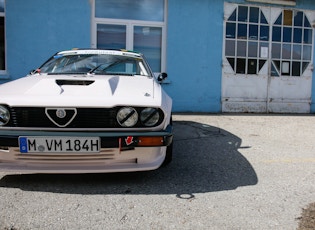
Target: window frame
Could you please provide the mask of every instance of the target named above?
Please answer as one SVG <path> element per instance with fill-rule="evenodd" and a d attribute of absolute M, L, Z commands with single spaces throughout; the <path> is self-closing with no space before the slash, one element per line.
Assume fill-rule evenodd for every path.
<path fill-rule="evenodd" d="M 276 4 L 281 5 L 296 6 L 296 0 L 245 0 L 248 2 L 256 2 L 261 3 Z"/>
<path fill-rule="evenodd" d="M 281 77 L 285 76 L 292 77 L 302 77 L 308 65 L 310 65 L 313 61 L 313 57 L 314 41 L 313 39 L 314 31 L 311 25 L 307 26 L 305 19 L 309 24 L 311 23 L 304 10 L 283 9 L 274 23 L 270 25 L 272 31 L 277 28 L 279 32 L 280 30 L 279 38 L 270 37 L 271 47 L 276 46 L 280 48 L 279 56 L 275 56 L 271 52 L 271 62 L 272 68 L 277 71 L 271 76 L 276 77 Z M 301 25 L 295 25 L 295 19 L 294 12 L 301 13 L 302 15 L 302 20 Z M 311 41 L 305 42 L 305 31 L 311 31 Z M 295 40 L 296 30 L 300 30 L 302 34 L 299 40 Z M 296 47 L 300 47 L 300 52 L 298 56 L 294 51 Z M 285 23 L 286 17 L 286 13 L 289 14 L 289 22 Z M 277 24 L 278 19 L 280 19 L 281 23 Z M 304 52 L 308 49 L 311 52 Z M 308 57 L 304 56 L 309 53 Z M 297 64 L 299 64 L 299 68 L 297 68 Z M 280 63 L 279 67 L 277 63 Z M 290 36 L 285 36 L 285 34 Z"/>
<path fill-rule="evenodd" d="M 281 9 L 275 20 L 267 23 L 261 21 L 263 13 L 263 7 L 254 5 L 246 5 L 238 4 L 230 15 L 226 16 L 224 24 L 224 43 L 223 47 L 224 56 L 235 74 L 250 75 L 259 75 L 264 64 L 267 63 L 271 77 L 302 77 L 308 66 L 313 62 L 315 41 L 314 36 L 315 31 L 307 15 L 306 10 L 300 9 Z M 249 20 L 251 8 L 259 8 L 260 12 L 258 22 L 252 22 Z M 258 38 L 251 39 L 250 34 L 250 30 L 251 26 L 258 26 Z M 251 54 L 254 52 L 248 48 L 250 43 L 257 43 L 259 48 L 257 57 Z M 258 70 L 255 74 L 249 67 L 249 62 L 258 57 L 258 62 L 253 64 Z M 261 32 L 263 27 L 268 27 L 268 40 L 262 39 Z M 296 23 L 295 19 L 294 12 L 300 13 L 302 19 L 301 23 Z M 246 18 L 238 16 L 241 8 L 246 10 Z M 287 21 L 285 24 L 285 13 L 289 13 L 290 25 Z M 263 55 L 261 52 L 263 47 L 267 47 L 268 51 Z M 299 56 L 293 51 L 299 47 L 301 51 Z M 244 25 L 245 33 L 240 33 L 240 26 Z M 273 53 L 275 46 L 279 47 L 279 53 Z M 298 38 L 295 37 L 298 30 L 303 34 Z M 291 35 L 284 38 L 285 33 Z M 260 61 L 264 61 L 261 67 Z M 305 40 L 305 35 L 308 40 Z M 238 69 L 238 66 L 243 67 Z"/>
<path fill-rule="evenodd" d="M 121 25 L 126 26 L 126 50 L 133 50 L 134 42 L 134 27 L 139 26 L 156 27 L 161 28 L 162 32 L 161 45 L 161 72 L 165 72 L 167 68 L 166 65 L 166 50 L 167 44 L 166 40 L 167 34 L 166 36 L 167 30 L 167 14 L 168 16 L 167 10 L 168 0 L 164 0 L 164 21 L 160 22 L 156 21 L 132 20 L 122 19 L 100 18 L 95 16 L 95 0 L 92 0 L 92 18 L 91 23 L 92 21 L 91 30 L 91 48 L 97 48 L 97 26 L 98 24 Z M 159 74 L 160 72 L 155 72 L 155 74 Z"/>
<path fill-rule="evenodd" d="M 228 17 L 224 23 L 224 50 L 223 48 L 224 55 L 230 64 L 232 69 L 235 74 L 250 75 L 259 75 L 264 66 L 268 61 L 269 57 L 269 53 L 265 54 L 262 54 L 262 48 L 267 47 L 269 51 L 270 27 L 260 6 L 252 5 L 237 5 L 232 14 Z M 254 10 L 258 8 L 259 14 L 256 21 L 251 21 L 251 10 Z M 231 32 L 235 33 L 230 36 L 227 32 L 229 29 L 229 25 L 232 25 L 236 28 Z M 268 40 L 264 37 L 262 32 L 265 27 L 268 27 L 267 36 L 268 36 Z M 256 36 L 250 36 L 251 28 L 256 28 Z M 246 9 L 246 15 L 240 14 L 240 9 Z M 227 49 L 228 43 L 232 46 L 233 50 Z M 250 49 L 250 47 L 253 43 L 256 50 Z M 245 18 L 240 17 L 243 15 Z M 251 65 L 252 62 L 253 68 Z M 243 35 L 242 30 L 244 33 Z"/>
<path fill-rule="evenodd" d="M 3 17 L 4 19 L 4 53 L 5 51 L 4 56 L 5 62 L 4 69 L 2 70 L 0 70 L 0 79 L 8 79 L 7 72 L 7 50 L 6 33 L 6 25 L 5 8 L 6 8 L 5 5 L 5 0 L 4 3 L 4 12 L 0 12 L 0 17 Z"/>

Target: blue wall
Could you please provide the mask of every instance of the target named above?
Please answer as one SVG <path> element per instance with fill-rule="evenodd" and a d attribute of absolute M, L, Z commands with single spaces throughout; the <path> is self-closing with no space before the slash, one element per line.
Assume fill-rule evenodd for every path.
<path fill-rule="evenodd" d="M 55 52 L 65 49 L 70 49 L 76 47 L 90 47 L 91 27 L 91 6 L 89 0 L 23 0 L 6 0 L 6 25 L 7 59 L 7 76 L 9 81 L 24 76 L 32 69 L 36 68 L 51 56 Z M 0 83 L 5 81 L 0 79 Z"/>
<path fill-rule="evenodd" d="M 224 0 L 168 0 L 167 49 L 167 69 L 170 83 L 162 85 L 174 100 L 174 112 L 221 112 L 221 90 L 223 31 Z M 91 0 L 6 0 L 6 21 L 7 75 L 0 75 L 0 83 L 19 78 L 24 76 L 32 69 L 37 67 L 54 53 L 60 50 L 69 49 L 76 47 L 91 47 Z M 297 0 L 297 8 L 315 10 L 314 0 Z M 311 110 L 315 113 L 315 81 L 313 81 L 313 89 Z M 249 4 L 246 0 L 227 0 L 231 2 Z"/>
<path fill-rule="evenodd" d="M 223 24 L 223 9 L 224 5 L 222 0 L 199 0 L 195 1 L 187 0 L 169 0 L 168 10 L 167 65 L 167 69 L 171 83 L 164 86 L 165 90 L 171 95 L 174 101 L 174 111 L 221 112 L 221 71 Z"/>

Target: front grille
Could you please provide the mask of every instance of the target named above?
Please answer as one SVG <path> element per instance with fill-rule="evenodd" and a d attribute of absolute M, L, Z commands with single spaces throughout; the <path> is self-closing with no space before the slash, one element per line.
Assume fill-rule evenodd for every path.
<path fill-rule="evenodd" d="M 57 108 L 55 110 L 50 108 L 40 107 L 11 107 L 9 108 L 11 116 L 10 122 L 5 127 L 16 127 L 39 128 L 61 128 L 78 129 L 83 128 L 87 129 L 100 128 L 121 128 L 120 124 L 117 121 L 116 117 L 117 113 L 122 107 L 106 108 L 80 108 L 60 109 L 62 110 L 66 110 L 66 114 L 65 117 L 58 118 L 56 114 Z M 155 126 L 160 125 L 164 119 L 164 115 L 161 109 L 158 109 L 160 116 L 159 122 Z M 130 128 L 140 128 L 147 127 L 141 123 L 139 118 L 138 124 Z M 138 107 L 137 106 L 136 110 L 139 115 L 144 108 Z M 74 110 L 76 110 L 76 114 L 72 120 L 72 117 L 74 114 Z"/>
<path fill-rule="evenodd" d="M 120 127 L 116 120 L 116 115 L 118 108 L 108 108 L 110 109 L 102 108 L 77 108 L 77 114 L 71 123 L 66 126 L 66 128 L 115 128 Z M 54 128 L 58 127 L 55 123 L 50 120 L 46 114 L 45 108 L 38 108 L 16 107 L 10 108 L 11 112 L 11 122 L 6 126 L 17 127 L 23 127 L 46 128 Z M 65 119 L 69 119 L 66 116 Z"/>

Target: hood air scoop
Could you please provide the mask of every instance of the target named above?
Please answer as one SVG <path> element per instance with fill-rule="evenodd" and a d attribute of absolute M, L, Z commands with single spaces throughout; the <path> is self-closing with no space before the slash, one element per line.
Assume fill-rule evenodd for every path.
<path fill-rule="evenodd" d="M 90 85 L 94 83 L 94 81 L 90 80 L 56 80 L 57 85 L 61 86 L 66 85 L 71 85 L 86 86 Z"/>

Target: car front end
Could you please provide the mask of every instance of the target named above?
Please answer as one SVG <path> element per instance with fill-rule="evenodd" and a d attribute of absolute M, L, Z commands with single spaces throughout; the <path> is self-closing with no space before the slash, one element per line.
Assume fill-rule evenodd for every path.
<path fill-rule="evenodd" d="M 170 161 L 172 152 L 172 132 L 171 113 L 172 101 L 162 88 L 151 72 L 142 56 L 137 54 L 123 51 L 79 50 L 58 53 L 31 75 L 0 86 L 0 171 L 36 173 L 86 173 L 143 171 L 156 169 Z M 82 71 L 84 64 L 85 72 L 69 71 L 70 65 L 74 65 Z"/>

